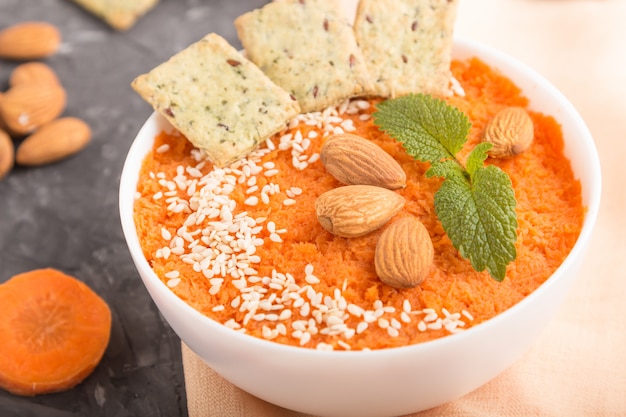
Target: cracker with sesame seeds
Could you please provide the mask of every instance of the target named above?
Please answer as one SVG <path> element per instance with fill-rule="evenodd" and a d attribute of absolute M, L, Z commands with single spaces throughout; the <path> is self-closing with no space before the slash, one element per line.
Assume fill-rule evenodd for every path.
<path fill-rule="evenodd" d="M 344 13 L 339 0 L 283 0 L 270 3 L 259 9 L 254 10 L 238 17 L 235 22 L 239 37 L 250 60 L 260 67 L 273 81 L 296 97 L 303 112 L 318 111 L 339 103 L 348 98 L 365 95 L 373 88 L 363 58 L 356 42 L 353 29 Z"/>
<path fill-rule="evenodd" d="M 454 21 L 458 0 L 360 0 L 358 7 L 354 27 L 356 37 L 375 87 L 376 95 L 387 98 L 391 98 L 413 93 L 423 93 L 438 96 L 449 96 L 451 76 L 450 68 Z"/>
<path fill-rule="evenodd" d="M 218 35 L 212 33 L 175 55 L 146 74 L 140 75 L 132 83 L 132 88 L 159 112 L 195 146 L 205 150 L 214 164 L 221 167 L 236 161 L 245 156 L 270 136 L 284 128 L 291 117 L 299 113 L 298 103 L 285 91 L 276 85 L 257 67 Z"/>
<path fill-rule="evenodd" d="M 133 26 L 139 18 L 143 16 L 157 4 L 159 0 L 72 0 L 77 4 L 94 15 L 103 20 L 113 28 L 121 31 L 126 30 Z"/>

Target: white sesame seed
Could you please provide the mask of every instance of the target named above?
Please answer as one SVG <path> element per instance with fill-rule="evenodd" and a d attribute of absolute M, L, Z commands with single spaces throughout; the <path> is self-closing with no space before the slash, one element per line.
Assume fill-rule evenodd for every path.
<path fill-rule="evenodd" d="M 271 169 L 264 171 L 264 176 L 267 177 L 271 177 L 276 175 L 280 172 L 276 169 Z"/>
<path fill-rule="evenodd" d="M 469 321 L 473 321 L 474 319 L 474 318 L 469 311 L 465 310 L 462 310 L 461 312 L 463 316 L 465 316 Z"/>
<path fill-rule="evenodd" d="M 179 271 L 175 270 L 168 272 L 165 275 L 166 278 L 171 279 L 178 278 L 180 275 Z"/>
<path fill-rule="evenodd" d="M 308 302 L 304 302 L 304 303 L 300 309 L 300 315 L 304 317 L 307 317 L 310 313 L 310 305 Z"/>
<path fill-rule="evenodd" d="M 355 103 L 358 109 L 362 110 L 366 110 L 370 108 L 370 103 L 366 100 L 356 100 Z"/>
<path fill-rule="evenodd" d="M 288 320 L 292 315 L 292 311 L 289 309 L 285 309 L 281 311 L 278 317 L 279 320 Z"/>
<path fill-rule="evenodd" d="M 361 322 L 359 322 L 356 329 L 356 333 L 359 334 L 363 333 L 368 327 L 368 323 L 363 321 Z"/>
<path fill-rule="evenodd" d="M 250 206 L 256 206 L 258 203 L 258 197 L 254 196 L 251 196 L 244 201 L 244 204 Z"/>
<path fill-rule="evenodd" d="M 157 153 L 164 153 L 170 150 L 170 145 L 168 144 L 161 144 L 156 150 Z"/>
<path fill-rule="evenodd" d="M 283 205 L 287 206 L 291 206 L 296 204 L 296 200 L 289 198 L 283 200 Z"/>
<path fill-rule="evenodd" d="M 403 311 L 400 316 L 401 321 L 405 323 L 409 323 L 411 320 L 410 316 L 407 312 Z"/>
<path fill-rule="evenodd" d="M 436 312 L 434 312 L 426 315 L 423 319 L 423 321 L 427 323 L 436 321 L 438 318 L 438 316 Z"/>
<path fill-rule="evenodd" d="M 265 320 L 272 321 L 277 321 L 279 318 L 280 317 L 276 314 L 272 313 L 265 315 Z"/>
<path fill-rule="evenodd" d="M 427 324 L 427 327 L 432 330 L 438 330 L 442 328 L 443 326 L 442 320 L 440 319 L 438 319 L 435 321 Z"/>
<path fill-rule="evenodd" d="M 304 147 L 300 144 L 296 142 L 292 143 L 292 149 L 298 154 L 300 154 L 304 152 L 305 151 Z"/>
<path fill-rule="evenodd" d="M 300 187 L 295 187 L 295 186 L 290 188 L 291 192 L 296 196 L 301 195 L 303 191 Z"/>
<path fill-rule="evenodd" d="M 177 255 L 183 255 L 185 251 L 183 247 L 174 247 L 172 248 L 171 249 L 171 253 Z"/>
<path fill-rule="evenodd" d="M 232 329 L 238 329 L 242 326 L 233 319 L 229 319 L 228 321 L 224 323 L 225 326 Z"/>
<path fill-rule="evenodd" d="M 302 336 L 300 339 L 300 346 L 302 346 L 308 343 L 309 342 L 311 338 L 311 334 L 307 332 L 303 332 Z"/>
<path fill-rule="evenodd" d="M 344 130 L 349 132 L 352 131 L 356 130 L 351 119 L 346 119 L 340 123 L 341 128 Z"/>
<path fill-rule="evenodd" d="M 351 350 L 351 346 L 347 343 L 341 340 L 339 340 L 338 339 L 337 344 L 346 350 Z"/>
<path fill-rule="evenodd" d="M 202 172 L 198 169 L 197 168 L 188 166 L 186 169 L 187 173 L 191 176 L 196 178 L 200 178 L 203 176 Z"/>
<path fill-rule="evenodd" d="M 378 318 L 373 311 L 365 311 L 363 314 L 363 318 L 365 322 L 370 323 L 376 322 Z"/>
<path fill-rule="evenodd" d="M 314 275 L 310 274 L 312 275 L 306 275 L 305 280 L 308 284 L 313 285 L 320 283 L 320 279 Z"/>
<path fill-rule="evenodd" d="M 180 283 L 181 279 L 179 278 L 173 278 L 175 279 L 170 279 L 167 281 L 167 285 L 169 288 L 173 288 L 177 286 Z"/>
<path fill-rule="evenodd" d="M 170 232 L 165 228 L 161 228 L 161 236 L 164 240 L 169 241 L 172 239 L 172 236 Z"/>
<path fill-rule="evenodd" d="M 309 157 L 308 162 L 308 164 L 310 164 L 314 163 L 319 160 L 320 156 L 320 154 L 318 153 L 314 153 Z"/>
<path fill-rule="evenodd" d="M 276 326 L 276 331 L 281 335 L 286 335 L 287 333 L 287 327 L 282 323 L 278 323 Z"/>
<path fill-rule="evenodd" d="M 325 351 L 332 351 L 334 350 L 332 345 L 320 342 L 316 346 L 316 350 Z"/>

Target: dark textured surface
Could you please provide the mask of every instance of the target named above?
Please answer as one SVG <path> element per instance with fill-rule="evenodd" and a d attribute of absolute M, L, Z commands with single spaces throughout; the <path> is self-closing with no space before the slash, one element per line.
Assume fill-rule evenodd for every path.
<path fill-rule="evenodd" d="M 25 20 L 43 20 L 57 25 L 62 32 L 63 42 L 60 52 L 45 61 L 56 71 L 68 93 L 68 105 L 63 115 L 80 117 L 89 123 L 93 132 L 92 142 L 81 153 L 58 163 L 35 168 L 17 167 L 0 182 L 0 283 L 18 273 L 44 267 L 57 268 L 84 281 L 107 301 L 112 310 L 113 322 L 111 341 L 100 365 L 82 384 L 67 392 L 28 398 L 17 397 L 0 390 L 0 416 L 187 416 L 187 411 L 179 340 L 159 314 L 134 268 L 121 231 L 117 198 L 120 175 L 126 154 L 135 135 L 152 110 L 129 86 L 134 77 L 150 69 L 209 32 L 215 32 L 223 36 L 236 47 L 240 47 L 232 21 L 243 12 L 262 5 L 264 0 L 163 0 L 127 32 L 116 32 L 68 0 L 0 0 L 0 28 Z M 6 90 L 9 74 L 17 63 L 0 60 L 0 91 Z"/>

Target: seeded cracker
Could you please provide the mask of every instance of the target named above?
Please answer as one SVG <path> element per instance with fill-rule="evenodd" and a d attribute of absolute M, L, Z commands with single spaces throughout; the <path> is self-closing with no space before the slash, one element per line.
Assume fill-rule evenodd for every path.
<path fill-rule="evenodd" d="M 423 93 L 439 96 L 449 95 L 451 50 L 453 42 L 453 29 L 458 0 L 361 0 L 358 7 L 354 28 L 358 42 L 375 86 L 376 95 L 391 98 L 413 93 Z"/>
<path fill-rule="evenodd" d="M 234 20 L 241 41 L 250 60 L 260 67 L 274 82 L 294 95 L 297 99 L 303 112 L 318 111 L 339 103 L 348 98 L 363 95 L 371 90 L 372 86 L 352 28 L 345 16 L 339 0 L 286 0 L 267 4 L 262 8 L 247 13 Z"/>
<path fill-rule="evenodd" d="M 72 0 L 85 9 L 103 20 L 112 27 L 117 30 L 126 30 L 133 26 L 137 20 L 155 6 L 159 0 Z"/>
<path fill-rule="evenodd" d="M 141 96 L 166 118 L 197 147 L 204 149 L 216 166 L 225 166 L 246 155 L 269 136 L 281 130 L 291 117 L 299 113 L 298 104 L 289 94 L 277 86 L 256 67 L 219 36 L 215 34 L 209 34 L 149 72 L 136 78 L 131 85 Z"/>

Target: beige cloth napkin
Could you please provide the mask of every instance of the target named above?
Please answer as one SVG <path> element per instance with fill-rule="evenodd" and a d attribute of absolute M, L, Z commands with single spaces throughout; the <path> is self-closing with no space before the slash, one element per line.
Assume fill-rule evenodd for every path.
<path fill-rule="evenodd" d="M 596 141 L 603 170 L 603 198 L 599 217 L 587 257 L 581 268 L 579 277 L 555 319 L 549 323 L 547 331 L 519 361 L 494 380 L 457 401 L 413 415 L 417 417 L 448 416 L 478 417 L 489 416 L 626 416 L 626 253 L 626 191 L 623 182 L 626 177 L 626 24 L 626 0 L 460 0 L 455 33 L 491 45 L 523 61 L 543 74 L 571 100 L 586 121 Z M 266 417 L 293 417 L 302 415 L 266 403 L 236 388 L 218 376 L 183 345 L 183 359 L 190 417 Z"/>

